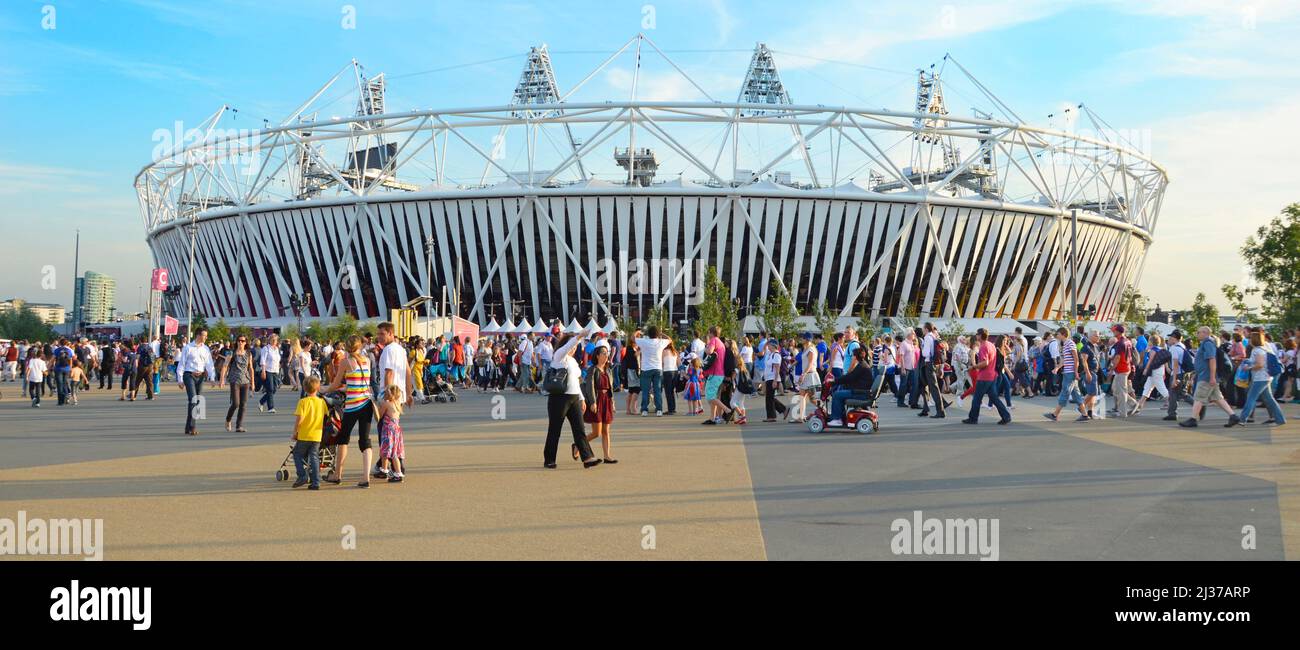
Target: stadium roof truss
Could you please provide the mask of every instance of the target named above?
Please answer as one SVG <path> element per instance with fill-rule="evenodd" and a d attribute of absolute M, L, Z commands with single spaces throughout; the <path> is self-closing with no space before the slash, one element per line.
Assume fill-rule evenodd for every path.
<path fill-rule="evenodd" d="M 993 112 L 974 117 L 860 107 L 793 104 L 782 86 L 779 99 L 744 102 L 748 77 L 737 101 L 715 100 L 647 37 L 637 34 L 565 93 L 559 94 L 545 47 L 531 51 L 521 84 L 532 86 L 508 105 L 375 113 L 366 107 L 383 107 L 383 75 L 368 79 L 353 60 L 278 125 L 232 132 L 218 126 L 231 109 L 225 105 L 188 134 L 184 143 L 143 168 L 134 180 L 147 232 L 194 223 L 209 216 L 281 208 L 287 203 L 325 199 L 355 204 L 355 218 L 374 218 L 367 203 L 431 194 L 508 190 L 527 199 L 564 245 L 563 227 L 550 220 L 537 196 L 570 191 L 579 183 L 627 192 L 656 191 L 631 185 L 631 170 L 606 175 L 614 182 L 593 181 L 601 164 L 609 168 L 605 144 L 623 142 L 634 153 L 639 137 L 665 149 L 679 167 L 701 181 L 685 186 L 717 192 L 736 203 L 749 227 L 756 228 L 739 198 L 751 192 L 780 169 L 796 169 L 807 182 L 780 184 L 794 196 L 853 195 L 915 204 L 914 217 L 928 220 L 931 237 L 939 232 L 928 206 L 935 203 L 1007 206 L 1066 217 L 1077 207 L 1081 218 L 1103 219 L 1131 231 L 1149 246 L 1168 181 L 1165 170 L 1126 140 L 1108 136 L 1103 121 L 1081 104 L 1081 111 L 1099 128 L 1097 137 L 1028 125 L 951 56 L 944 59 L 981 94 Z M 644 55 L 653 52 L 703 97 L 696 101 L 654 101 L 636 97 Z M 571 101 L 576 92 L 622 56 L 635 54 L 631 97 L 616 101 Z M 933 169 L 908 158 L 917 141 L 943 141 L 968 145 L 956 164 Z M 317 105 L 328 92 L 348 85 L 359 115 L 317 119 Z M 978 193 L 956 183 L 962 175 L 992 159 L 996 183 L 991 193 Z M 770 132 L 777 146 L 740 155 L 744 130 Z M 527 169 L 514 172 L 503 144 L 508 132 L 524 133 L 514 160 Z M 762 44 L 758 68 L 775 78 L 770 53 Z M 456 180 L 476 177 L 471 164 L 486 170 L 476 183 Z M 871 177 L 875 186 L 854 185 L 854 179 Z"/>

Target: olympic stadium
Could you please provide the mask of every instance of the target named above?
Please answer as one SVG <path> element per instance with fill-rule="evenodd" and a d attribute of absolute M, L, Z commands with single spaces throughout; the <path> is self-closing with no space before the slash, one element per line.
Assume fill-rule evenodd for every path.
<path fill-rule="evenodd" d="M 387 318 L 391 310 L 430 295 L 433 310 L 446 292 L 458 315 L 480 323 L 502 316 L 532 320 L 641 317 L 656 305 L 667 308 L 672 322 L 692 318 L 702 268 L 715 267 L 743 313 L 749 313 L 769 295 L 784 289 L 805 315 L 821 302 L 842 316 L 1061 319 L 1081 304 L 1097 319 L 1113 319 L 1122 292 L 1140 277 L 1168 180 L 1166 171 L 1084 105 L 1073 106 L 1077 129 L 1030 126 L 952 56 L 912 74 L 915 101 L 891 109 L 844 105 L 841 98 L 823 97 L 809 103 L 781 81 L 778 53 L 759 43 L 735 98 L 710 95 L 648 37 L 638 34 L 567 88 L 559 85 L 550 52 L 542 45 L 521 56 L 524 68 L 508 104 L 410 111 L 387 105 L 389 79 L 352 61 L 279 123 L 252 130 L 228 129 L 231 108 L 223 107 L 139 172 L 134 181 L 155 262 L 193 294 L 193 311 L 229 319 L 279 319 L 306 296 L 305 317 Z M 680 76 L 697 99 L 664 101 L 638 96 L 638 80 L 653 67 Z M 632 71 L 628 97 L 588 97 L 588 82 L 616 66 Z M 981 105 L 964 116 L 948 109 L 954 83 Z M 331 116 L 321 106 L 342 96 L 350 116 Z M 172 296 L 171 312 L 185 315 L 189 301 Z"/>

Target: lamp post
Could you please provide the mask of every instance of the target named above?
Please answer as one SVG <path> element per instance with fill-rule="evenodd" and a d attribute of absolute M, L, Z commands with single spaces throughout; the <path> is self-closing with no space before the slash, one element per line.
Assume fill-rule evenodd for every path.
<path fill-rule="evenodd" d="M 432 311 L 434 302 L 432 289 L 433 275 L 432 271 L 433 261 L 433 254 L 436 247 L 436 240 L 432 235 L 425 241 L 425 249 L 427 260 L 426 290 L 424 295 L 429 299 L 426 305 L 426 340 L 431 338 L 431 333 L 430 328 L 433 315 Z"/>
<path fill-rule="evenodd" d="M 290 307 L 294 313 L 297 320 L 298 336 L 301 340 L 303 336 L 302 319 L 302 311 L 311 303 L 312 295 L 309 291 L 301 295 L 295 293 L 290 295 L 289 299 Z"/>

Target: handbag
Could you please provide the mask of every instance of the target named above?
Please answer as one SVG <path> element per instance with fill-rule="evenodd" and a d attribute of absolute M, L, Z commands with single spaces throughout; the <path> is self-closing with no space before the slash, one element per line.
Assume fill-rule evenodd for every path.
<path fill-rule="evenodd" d="M 544 378 L 542 387 L 543 391 L 549 394 L 562 394 L 566 392 L 568 380 L 568 369 L 563 367 L 552 367 L 547 369 Z"/>

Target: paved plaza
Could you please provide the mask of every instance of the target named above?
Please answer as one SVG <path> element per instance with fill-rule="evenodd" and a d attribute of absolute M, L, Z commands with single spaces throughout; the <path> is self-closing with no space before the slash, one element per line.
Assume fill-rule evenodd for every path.
<path fill-rule="evenodd" d="M 810 434 L 799 424 L 702 427 L 698 416 L 644 418 L 619 415 L 614 423 L 615 465 L 586 470 L 568 459 L 568 442 L 562 439 L 559 470 L 541 468 L 545 400 L 508 391 L 498 398 L 463 390 L 460 403 L 417 405 L 404 416 L 409 479 L 398 486 L 376 481 L 368 491 L 354 487 L 361 458 L 353 446 L 343 486 L 293 490 L 273 476 L 287 452 L 296 394 L 282 390 L 279 414 L 248 413 L 245 434 L 227 433 L 222 424 L 228 392 L 210 387 L 209 417 L 196 439 L 182 435 L 183 394 L 170 385 L 155 402 L 121 403 L 103 390 L 83 394 L 80 406 L 30 408 L 15 384 L 3 384 L 0 402 L 0 516 L 104 518 L 105 559 L 893 559 L 891 523 L 921 510 L 926 518 L 996 518 L 1000 523 L 1000 559 L 1230 560 L 1300 559 L 1300 425 L 1222 429 L 1223 415 L 1215 412 L 1196 430 L 1171 426 L 1156 403 L 1136 419 L 1054 423 L 1041 418 L 1049 400 L 1016 400 L 1013 424 L 999 427 L 988 414 L 979 426 L 962 425 L 954 410 L 946 420 L 922 419 L 889 403 L 881 409 L 882 430 L 876 435 Z M 1256 549 L 1241 548 L 1246 525 L 1256 530 Z M 347 526 L 356 532 L 355 549 L 343 549 Z M 750 400 L 752 420 L 761 420 L 761 399 Z M 1288 418 L 1300 418 L 1300 407 L 1287 404 Z M 491 420 L 494 407 L 505 411 L 505 420 Z"/>

